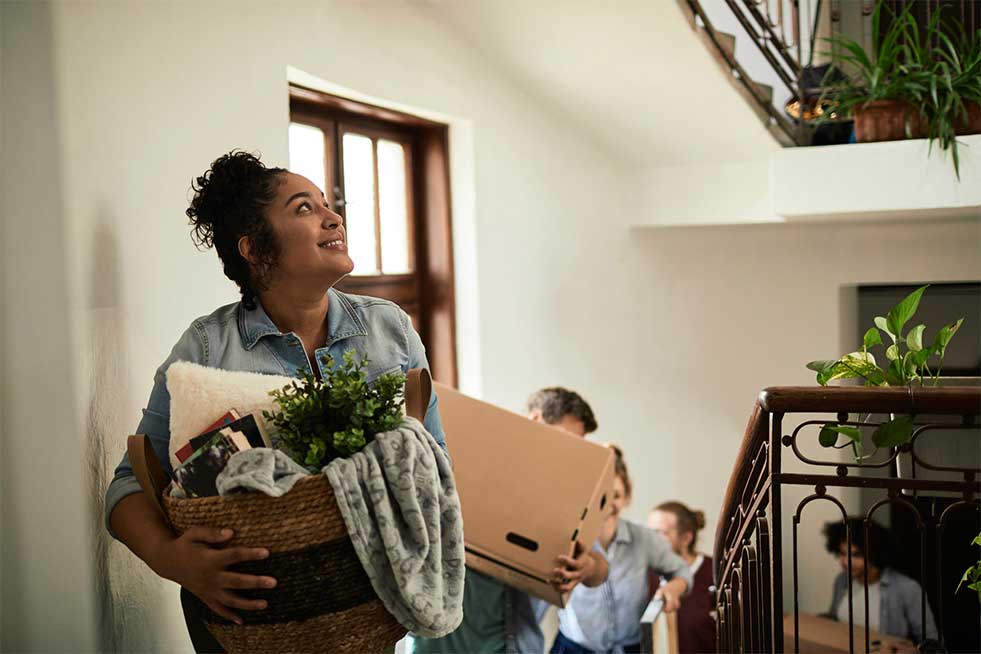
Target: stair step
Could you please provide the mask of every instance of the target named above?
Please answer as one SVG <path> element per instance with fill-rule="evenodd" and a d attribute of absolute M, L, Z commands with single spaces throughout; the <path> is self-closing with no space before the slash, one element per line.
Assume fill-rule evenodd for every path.
<path fill-rule="evenodd" d="M 770 85 L 757 82 L 750 80 L 751 84 L 759 95 L 768 103 L 772 103 L 773 95 L 773 87 Z"/>
<path fill-rule="evenodd" d="M 730 57 L 735 58 L 736 37 L 732 34 L 724 32 L 716 31 L 715 34 L 716 38 L 720 45 Z"/>

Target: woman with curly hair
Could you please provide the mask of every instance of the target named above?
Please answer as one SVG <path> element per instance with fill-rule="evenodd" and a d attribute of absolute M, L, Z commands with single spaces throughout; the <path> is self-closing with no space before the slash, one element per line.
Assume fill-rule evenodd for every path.
<path fill-rule="evenodd" d="M 217 159 L 193 184 L 194 195 L 187 213 L 197 245 L 216 248 L 226 275 L 238 285 L 242 298 L 192 322 L 156 373 L 146 409 L 136 433 L 147 434 L 160 461 L 169 472 L 170 400 L 165 377 L 170 363 L 180 360 L 228 370 L 294 376 L 301 370 L 322 377 L 330 359 L 340 360 L 345 351 L 352 349 L 371 362 L 364 368 L 369 382 L 383 373 L 428 367 L 425 350 L 405 311 L 387 300 L 344 294 L 332 286 L 353 270 L 343 219 L 329 207 L 322 193 L 310 180 L 281 168 L 269 168 L 250 153 L 234 151 Z M 160 576 L 180 584 L 189 629 L 196 651 L 222 651 L 201 622 L 187 612 L 191 592 L 220 617 L 242 624 L 242 611 L 261 611 L 266 603 L 244 598 L 238 590 L 275 587 L 277 579 L 229 571 L 232 564 L 265 558 L 270 554 L 265 548 L 223 547 L 233 536 L 232 531 L 195 526 L 177 538 L 141 492 L 128 458 L 124 456 L 106 493 L 105 516 L 109 531 Z M 442 446 L 445 442 L 435 394 L 431 396 L 424 426 Z"/>

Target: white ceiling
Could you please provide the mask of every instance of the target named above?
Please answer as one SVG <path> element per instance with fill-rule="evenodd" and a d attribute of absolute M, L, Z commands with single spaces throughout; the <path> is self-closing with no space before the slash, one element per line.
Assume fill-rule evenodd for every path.
<path fill-rule="evenodd" d="M 758 159 L 779 148 L 755 114 L 725 79 L 725 75 L 684 17 L 675 0 L 427 0 L 422 3 L 436 20 L 454 29 L 528 93 L 604 149 L 611 156 L 628 165 L 639 167 Z"/>

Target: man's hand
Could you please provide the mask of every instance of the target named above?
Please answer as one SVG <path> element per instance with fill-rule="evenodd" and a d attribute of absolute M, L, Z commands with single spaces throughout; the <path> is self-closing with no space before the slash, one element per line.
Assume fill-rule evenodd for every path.
<path fill-rule="evenodd" d="M 681 597 L 687 589 L 687 585 L 684 580 L 676 578 L 661 585 L 653 597 L 656 599 L 660 599 L 664 601 L 664 607 L 666 612 L 673 612 L 679 609 L 681 605 Z"/>
<path fill-rule="evenodd" d="M 240 625 L 242 621 L 234 610 L 260 610 L 266 608 L 266 601 L 247 599 L 232 591 L 243 589 L 274 588 L 277 581 L 272 577 L 243 574 L 227 570 L 229 566 L 240 562 L 265 559 L 270 554 L 265 548 L 239 547 L 221 547 L 233 536 L 232 531 L 199 526 L 190 528 L 182 536 L 160 546 L 154 561 L 154 569 L 161 576 L 176 582 L 197 596 L 215 613 Z"/>
<path fill-rule="evenodd" d="M 608 573 L 608 568 L 605 558 L 596 552 L 585 550 L 581 542 L 576 541 L 573 557 L 562 555 L 558 557 L 559 567 L 552 569 L 552 584 L 559 592 L 564 593 L 572 590 L 577 584 L 581 582 L 590 587 L 598 586 L 605 581 Z"/>

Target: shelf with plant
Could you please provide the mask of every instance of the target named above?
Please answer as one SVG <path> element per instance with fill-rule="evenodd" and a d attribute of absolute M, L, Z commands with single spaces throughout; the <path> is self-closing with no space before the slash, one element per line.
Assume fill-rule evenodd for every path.
<path fill-rule="evenodd" d="M 922 32 L 912 13 L 912 3 L 893 18 L 886 29 L 882 30 L 884 13 L 890 11 L 884 0 L 878 0 L 871 18 L 873 52 L 867 53 L 859 42 L 846 37 L 824 39 L 832 48 L 828 54 L 834 64 L 829 70 L 821 100 L 824 110 L 824 121 L 854 117 L 856 140 L 862 142 L 927 137 L 930 141 L 930 152 L 935 142 L 944 151 L 950 151 L 956 176 L 960 179 L 960 156 L 956 136 L 981 132 L 981 28 L 968 33 L 961 23 L 947 20 L 942 7 L 934 13 Z M 852 75 L 840 76 L 841 70 L 850 70 Z"/>
<path fill-rule="evenodd" d="M 922 296 L 929 284 L 916 289 L 889 311 L 887 315 L 874 317 L 874 325 L 865 332 L 861 349 L 834 360 L 819 360 L 808 363 L 807 368 L 816 372 L 816 380 L 823 387 L 836 380 L 856 379 L 871 387 L 938 385 L 948 345 L 963 323 L 963 317 L 940 328 L 931 342 L 923 340 L 926 330 L 925 324 L 917 324 L 904 334 L 904 330 L 916 313 Z M 871 436 L 872 443 L 878 448 L 898 447 L 910 441 L 914 431 L 914 415 L 897 415 L 877 426 Z M 837 447 L 842 437 L 852 448 L 857 462 L 861 463 L 866 457 L 860 426 L 841 422 L 824 423 L 818 437 L 820 445 L 828 448 Z M 873 348 L 882 348 L 888 365 L 884 368 L 880 366 L 873 352 Z M 883 341 L 883 332 L 890 343 Z"/>

